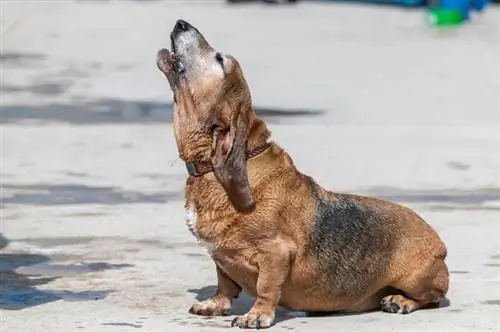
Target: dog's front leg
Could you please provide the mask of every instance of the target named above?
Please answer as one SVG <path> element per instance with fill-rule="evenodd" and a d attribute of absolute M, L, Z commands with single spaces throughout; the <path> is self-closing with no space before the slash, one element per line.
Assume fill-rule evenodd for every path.
<path fill-rule="evenodd" d="M 258 275 L 256 285 L 256 300 L 250 311 L 245 315 L 236 317 L 232 322 L 230 326 L 237 326 L 241 328 L 254 328 L 256 329 L 267 328 L 273 325 L 275 320 L 275 313 L 281 294 L 281 288 L 289 272 L 290 264 L 289 254 L 279 254 L 274 252 L 260 255 L 262 257 L 257 257 Z"/>
<path fill-rule="evenodd" d="M 241 287 L 231 279 L 217 266 L 218 289 L 215 295 L 208 299 L 194 304 L 189 311 L 190 313 L 204 316 L 213 316 L 228 315 L 231 308 L 232 299 L 237 297 L 241 291 Z"/>

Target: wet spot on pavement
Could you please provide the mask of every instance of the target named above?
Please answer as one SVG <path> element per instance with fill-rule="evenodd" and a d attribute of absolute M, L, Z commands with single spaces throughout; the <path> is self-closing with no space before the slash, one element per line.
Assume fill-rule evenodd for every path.
<path fill-rule="evenodd" d="M 9 271 L 0 271 L 0 278 L 3 282 L 0 286 L 0 309 L 11 310 L 20 310 L 36 306 L 43 304 L 61 300 L 66 301 L 91 301 L 104 299 L 111 291 L 110 290 L 100 291 L 85 291 L 79 292 L 52 290 L 38 290 L 36 286 L 48 284 L 60 277 L 49 277 L 27 276 L 11 270 Z"/>
<path fill-rule="evenodd" d="M 99 62 L 97 62 L 93 61 L 95 62 L 90 62 L 89 64 L 89 68 L 95 70 L 99 70 L 103 68 L 104 64 Z"/>
<path fill-rule="evenodd" d="M 306 117 L 319 116 L 323 115 L 323 111 L 316 110 L 302 109 L 290 109 L 276 108 L 256 107 L 255 110 L 258 116 L 265 120 L 272 122 L 273 119 L 278 119 L 294 117 Z"/>
<path fill-rule="evenodd" d="M 223 328 L 230 329 L 231 327 L 229 323 L 226 323 L 218 322 L 218 320 L 214 320 L 210 321 L 202 320 L 204 321 L 192 322 L 191 321 L 191 325 L 198 327 L 205 328 L 211 327 L 216 328 Z M 187 325 L 187 323 L 185 322 L 180 322 L 176 324 L 183 325 Z"/>
<path fill-rule="evenodd" d="M 115 65 L 115 69 L 121 71 L 128 71 L 133 69 L 134 67 L 134 65 L 132 64 L 121 64 L 116 66 Z"/>
<path fill-rule="evenodd" d="M 77 212 L 79 213 L 61 214 L 60 217 L 79 218 L 87 218 L 92 217 L 105 216 L 106 214 L 107 213 L 97 212 Z"/>
<path fill-rule="evenodd" d="M 144 239 L 137 240 L 137 243 L 141 245 L 155 247 L 164 247 L 166 244 L 162 241 L 158 239 L 148 238 Z"/>
<path fill-rule="evenodd" d="M 11 310 L 20 310 L 31 307 L 60 300 L 67 301 L 91 301 L 104 299 L 113 290 L 98 290 L 74 292 L 69 290 L 63 290 L 38 289 L 39 286 L 47 285 L 56 280 L 66 276 L 91 272 L 98 272 L 110 269 L 115 269 L 129 267 L 129 264 L 112 264 L 104 262 L 94 262 L 86 264 L 71 264 L 67 265 L 57 264 L 53 264 L 50 257 L 46 255 L 23 253 L 5 253 L 0 255 L 0 309 Z"/>
<path fill-rule="evenodd" d="M 174 317 L 170 319 L 169 322 L 177 322 L 182 320 L 184 318 Z M 186 317 L 186 318 L 190 318 L 188 317 L 190 316 Z"/>
<path fill-rule="evenodd" d="M 49 261 L 50 259 L 48 256 L 35 254 L 21 253 L 6 253 L 4 254 L 0 254 L 0 272 L 3 271 L 12 270 L 24 266 L 28 266 L 43 263 Z"/>
<path fill-rule="evenodd" d="M 7 67 L 31 67 L 36 64 L 46 59 L 46 55 L 35 53 L 28 53 L 6 52 L 2 52 L 0 55 L 0 65 Z"/>
<path fill-rule="evenodd" d="M 500 300 L 496 299 L 498 300 L 488 300 L 480 302 L 483 304 L 491 305 L 495 305 L 500 306 Z"/>
<path fill-rule="evenodd" d="M 138 328 L 142 328 L 142 325 L 129 323 L 121 322 L 113 322 L 111 323 L 103 323 L 100 325 L 107 326 L 125 327 Z"/>
<path fill-rule="evenodd" d="M 480 204 L 491 201 L 500 201 L 500 188 L 480 188 L 473 190 L 450 189 L 432 190 L 416 190 L 387 187 L 375 187 L 364 191 L 368 194 L 386 200 L 410 203 L 448 203 L 462 205 L 469 205 Z"/>
<path fill-rule="evenodd" d="M 450 274 L 469 274 L 470 272 L 471 271 L 463 270 L 450 270 Z"/>
<path fill-rule="evenodd" d="M 467 164 L 457 161 L 451 161 L 446 164 L 450 167 L 449 168 L 456 170 L 467 170 L 471 167 L 469 166 L 471 165 Z"/>
<path fill-rule="evenodd" d="M 8 245 L 9 241 L 1 232 L 0 235 L 0 249 L 2 249 L 6 247 Z"/>
<path fill-rule="evenodd" d="M 17 272 L 27 275 L 62 276 L 73 276 L 86 273 L 97 272 L 108 270 L 113 270 L 134 267 L 130 264 L 112 264 L 104 262 L 96 262 L 94 263 L 64 264 L 44 263 L 37 264 L 19 268 Z"/>
<path fill-rule="evenodd" d="M 128 191 L 113 187 L 104 187 L 88 186 L 77 184 L 63 184 L 59 185 L 53 184 L 42 184 L 23 185 L 3 184 L 4 193 L 3 204 L 7 205 L 11 204 L 24 205 L 68 205 L 91 204 L 99 204 L 112 205 L 140 203 L 159 204 L 163 204 L 169 200 L 181 200 L 183 195 L 179 192 L 160 192 L 149 194 L 133 191 Z"/>
<path fill-rule="evenodd" d="M 15 239 L 15 241 L 27 243 L 39 246 L 63 246 L 68 245 L 87 244 L 94 241 L 101 239 L 93 236 L 80 236 L 78 237 L 45 237 L 27 238 L 23 238 Z"/>
<path fill-rule="evenodd" d="M 484 264 L 484 266 L 489 267 L 500 267 L 500 263 L 488 263 Z"/>
<path fill-rule="evenodd" d="M 495 260 L 500 259 L 500 254 L 496 254 L 498 255 L 491 255 L 490 258 Z"/>
<path fill-rule="evenodd" d="M 184 253 L 185 256 L 189 257 L 198 258 L 202 258 L 204 259 L 208 257 L 207 255 L 199 253 Z"/>
<path fill-rule="evenodd" d="M 71 87 L 72 83 L 68 81 L 62 81 L 60 82 L 45 82 L 35 83 L 31 85 L 6 85 L 2 87 L 2 93 L 29 93 L 35 95 L 59 95 L 65 93 Z"/>
<path fill-rule="evenodd" d="M 472 205 L 474 204 L 469 204 L 467 205 L 434 205 L 429 208 L 430 211 L 437 211 L 435 212 L 444 211 L 454 211 L 458 210 L 473 211 L 500 211 L 500 207 L 492 206 L 485 206 L 478 204 Z"/>
<path fill-rule="evenodd" d="M 60 78 L 67 78 L 71 79 L 80 78 L 86 78 L 91 76 L 89 70 L 85 68 L 81 68 L 79 69 L 71 66 L 63 69 L 54 75 Z"/>
<path fill-rule="evenodd" d="M 123 244 L 127 246 L 126 250 L 136 251 L 141 249 L 141 247 L 150 247 L 164 249 L 190 249 L 199 248 L 198 244 L 194 241 L 190 242 L 167 242 L 154 238 L 132 239 L 126 237 L 110 236 L 97 237 L 91 236 L 77 236 L 73 237 L 44 237 L 22 238 L 13 239 L 10 241 L 33 245 L 38 247 L 47 248 L 59 247 L 63 246 L 84 245 L 94 242 L 110 242 L 114 244 Z M 0 244 L 2 243 L 1 236 L 0 238 Z M 55 255 L 59 255 L 57 252 Z"/>
<path fill-rule="evenodd" d="M 79 125 L 99 124 L 156 123 L 172 123 L 172 103 L 167 103 L 142 100 L 131 100 L 107 98 L 101 99 L 88 99 L 74 100 L 70 103 L 57 103 L 41 105 L 11 105 L 4 107 L 0 110 L 0 123 L 13 123 L 24 120 L 39 120 L 49 122 L 64 122 Z M 256 113 L 265 121 L 269 123 L 277 123 L 297 118 L 317 117 L 323 115 L 324 111 L 305 109 L 292 109 L 261 107 L 255 107 Z"/>
<path fill-rule="evenodd" d="M 164 180 L 172 178 L 166 174 L 160 173 L 149 173 L 147 174 L 137 174 L 138 177 L 144 178 L 156 181 L 157 180 Z"/>
<path fill-rule="evenodd" d="M 89 175 L 85 173 L 77 172 L 67 171 L 69 172 L 65 172 L 65 174 L 71 177 L 84 178 L 89 176 Z"/>
<path fill-rule="evenodd" d="M 176 250 L 175 249 L 195 248 L 199 248 L 199 245 L 195 242 L 171 242 L 171 243 L 155 239 L 141 239 L 143 240 L 138 240 L 136 243 L 141 245 L 153 247 Z"/>

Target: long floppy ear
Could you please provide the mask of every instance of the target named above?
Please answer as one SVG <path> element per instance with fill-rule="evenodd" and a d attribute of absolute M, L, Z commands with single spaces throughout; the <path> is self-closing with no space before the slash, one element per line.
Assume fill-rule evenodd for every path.
<path fill-rule="evenodd" d="M 230 118 L 229 131 L 216 131 L 214 134 L 214 151 L 212 159 L 213 168 L 216 176 L 228 195 L 230 201 L 237 211 L 245 213 L 254 210 L 255 204 L 249 184 L 247 172 L 246 159 L 247 138 L 249 133 L 249 111 L 251 106 L 251 102 L 245 98 L 240 105 L 234 105 L 236 107 L 229 110 Z"/>

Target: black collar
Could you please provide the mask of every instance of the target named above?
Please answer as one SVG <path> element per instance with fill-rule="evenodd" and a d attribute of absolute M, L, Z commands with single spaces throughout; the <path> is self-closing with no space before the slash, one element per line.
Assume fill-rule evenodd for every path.
<path fill-rule="evenodd" d="M 190 176 L 197 177 L 213 171 L 214 170 L 211 163 L 206 161 L 197 161 L 193 162 L 186 162 L 186 167 L 188 172 Z M 246 160 L 250 159 L 260 154 L 270 147 L 272 143 L 266 142 L 265 144 L 246 152 Z"/>

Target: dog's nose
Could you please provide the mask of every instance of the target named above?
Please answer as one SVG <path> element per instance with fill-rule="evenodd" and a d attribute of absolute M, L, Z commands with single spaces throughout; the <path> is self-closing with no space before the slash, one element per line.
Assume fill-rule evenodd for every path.
<path fill-rule="evenodd" d="M 174 31 L 178 32 L 187 31 L 192 27 L 189 23 L 181 19 L 178 19 L 176 23 L 174 29 Z"/>

